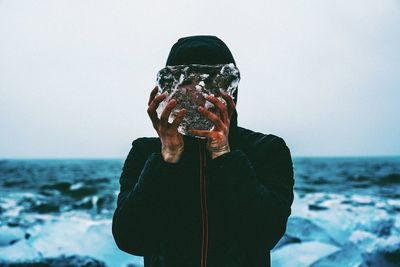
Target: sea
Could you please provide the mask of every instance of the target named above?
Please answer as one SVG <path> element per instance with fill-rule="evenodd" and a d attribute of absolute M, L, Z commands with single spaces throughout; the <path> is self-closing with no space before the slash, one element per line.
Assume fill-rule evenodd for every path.
<path fill-rule="evenodd" d="M 143 258 L 125 253 L 117 248 L 111 232 L 112 215 L 116 207 L 116 200 L 119 190 L 119 181 L 124 159 L 61 159 L 9 160 L 0 160 L 0 266 L 143 266 Z M 375 266 L 400 266 L 400 157 L 293 157 L 295 177 L 295 197 L 287 226 L 286 233 L 271 252 L 271 262 L 273 267 L 320 266 L 356 267 Z"/>

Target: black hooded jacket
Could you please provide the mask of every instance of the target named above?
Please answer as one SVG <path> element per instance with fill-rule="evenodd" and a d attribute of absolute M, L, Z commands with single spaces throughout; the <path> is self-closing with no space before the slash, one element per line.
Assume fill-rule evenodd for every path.
<path fill-rule="evenodd" d="M 133 255 L 144 256 L 144 267 L 206 267 L 247 267 L 270 266 L 270 251 L 284 234 L 288 217 L 291 213 L 294 181 L 291 154 L 284 140 L 279 136 L 252 131 L 237 125 L 237 114 L 235 111 L 230 125 L 229 138 L 230 151 L 214 159 L 210 157 L 206 149 L 206 140 L 183 135 L 184 151 L 177 163 L 164 162 L 161 153 L 161 143 L 159 137 L 142 137 L 134 140 L 124 164 L 120 178 L 120 190 L 112 224 L 112 232 L 117 245 L 122 250 Z"/>

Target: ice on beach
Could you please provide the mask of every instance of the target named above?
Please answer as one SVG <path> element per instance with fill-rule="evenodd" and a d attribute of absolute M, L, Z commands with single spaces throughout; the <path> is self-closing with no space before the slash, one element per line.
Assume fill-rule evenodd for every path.
<path fill-rule="evenodd" d="M 398 191 L 400 168 L 400 158 L 392 159 L 294 159 L 296 175 L 295 197 L 286 233 L 271 253 L 272 266 L 352 267 L 367 266 L 398 267 L 400 260 L 400 220 Z M 56 257 L 61 262 L 71 262 L 61 258 L 63 253 L 75 257 L 92 257 L 111 266 L 143 266 L 143 259 L 126 253 L 117 248 L 111 232 L 111 215 L 115 208 L 120 185 L 118 178 L 124 161 L 90 161 L 72 160 L 42 161 L 13 161 L 2 161 L 0 165 L 3 175 L 3 185 L 0 197 L 0 267 L 3 260 L 28 262 L 39 257 L 41 263 Z M 369 166 L 365 173 L 360 173 L 360 167 Z M 24 181 L 24 183 L 14 183 L 14 181 Z"/>
<path fill-rule="evenodd" d="M 302 242 L 307 241 L 316 241 L 323 242 L 329 244 L 335 245 L 339 245 L 337 241 L 329 235 L 329 233 L 324 229 L 315 224 L 309 220 L 305 218 L 295 217 L 290 217 L 288 221 L 286 234 L 292 237 L 295 237 L 301 240 Z"/>
<path fill-rule="evenodd" d="M 38 251 L 30 245 L 28 240 L 23 239 L 9 246 L 1 247 L 0 248 L 0 262 L 5 261 L 13 262 L 25 260 L 33 260 L 39 258 L 41 255 L 39 251 Z"/>
<path fill-rule="evenodd" d="M 143 260 L 139 257 L 135 257 L 120 250 L 116 245 L 113 239 L 111 231 L 111 220 L 93 221 L 86 218 L 71 217 L 73 218 L 64 218 L 63 220 L 41 226 L 43 227 L 39 235 L 33 238 L 32 247 L 41 252 L 44 257 L 54 257 L 62 254 L 71 255 L 88 255 L 105 262 L 109 266 L 122 266 L 126 264 L 136 262 L 141 264 Z"/>
<path fill-rule="evenodd" d="M 315 261 L 339 250 L 340 248 L 336 246 L 316 241 L 313 241 L 296 244 L 291 244 L 278 249 L 273 251 L 271 256 L 272 262 L 272 266 L 277 267 L 284 267 L 288 266 L 295 267 L 301 267 L 308 266 Z"/>
<path fill-rule="evenodd" d="M 400 199 L 388 199 L 387 203 L 392 206 L 396 207 L 400 207 Z"/>
<path fill-rule="evenodd" d="M 310 265 L 310 267 L 356 267 L 361 266 L 363 261 L 362 252 L 357 246 L 351 244 L 344 247 L 340 250 L 321 258 Z"/>
<path fill-rule="evenodd" d="M 29 239 L 23 239 L 9 246 L 0 247 L 0 261 L 33 260 L 40 258 L 47 258 L 58 257 L 62 255 L 75 255 L 90 256 L 104 262 L 109 266 L 114 267 L 125 266 L 129 264 L 135 264 L 139 266 L 143 266 L 143 261 L 142 257 L 137 257 L 121 251 L 116 245 L 111 232 L 111 220 L 107 219 L 94 221 L 85 216 L 68 216 L 64 215 L 57 218 L 53 217 L 53 219 L 46 221 L 44 224 L 36 225 L 30 230 L 31 236 Z"/>
<path fill-rule="evenodd" d="M 3 227 L 0 227 L 0 247 L 5 246 L 7 246 L 19 240 L 24 238 L 25 234 L 22 230 L 18 228 L 14 228 L 5 226 L 1 226 Z"/>
<path fill-rule="evenodd" d="M 309 194 L 301 198 L 296 193 L 293 205 L 293 212 L 291 217 L 296 217 L 307 218 L 316 225 L 326 230 L 337 241 L 342 244 L 347 242 L 352 233 L 356 230 L 365 230 L 369 232 L 387 231 L 381 227 L 388 227 L 394 230 L 395 218 L 399 216 L 392 216 L 387 209 L 380 209 L 373 205 L 365 205 L 368 203 L 378 203 L 382 200 L 373 197 L 347 196 L 331 193 L 329 194 Z M 321 210 L 309 210 L 309 204 L 318 204 L 327 207 L 327 209 Z"/>
<path fill-rule="evenodd" d="M 283 239 L 273 251 L 272 256 L 273 266 L 344 266 L 374 266 L 392 266 L 390 260 L 395 261 L 400 259 L 400 234 L 399 230 L 400 216 L 391 213 L 386 209 L 377 208 L 373 203 L 383 202 L 379 197 L 352 195 L 327 194 L 315 193 L 300 197 L 296 193 L 293 208 L 293 213 L 289 218 L 286 233 Z M 308 245 L 302 248 L 301 243 L 317 242 L 339 248 L 331 254 L 322 255 L 320 249 L 309 249 Z M 310 209 L 310 204 L 321 205 L 327 209 L 316 210 Z M 288 256 L 285 259 L 285 249 L 294 253 L 292 257 Z M 296 263 L 291 262 L 294 256 Z M 297 253 L 301 254 L 297 260 Z M 289 242 L 284 241 L 289 238 Z M 296 251 L 298 247 L 300 252 Z"/>
<path fill-rule="evenodd" d="M 387 237 L 379 237 L 376 235 L 372 233 L 360 230 L 356 230 L 350 237 L 349 240 L 355 244 L 361 249 L 366 252 L 371 253 L 377 250 L 381 250 L 386 248 L 395 247 L 400 251 L 400 238 L 398 235 L 394 235 Z"/>
<path fill-rule="evenodd" d="M 158 95 L 167 92 L 168 96 L 160 103 L 157 109 L 159 119 L 169 100 L 176 99 L 177 103 L 170 115 L 169 122 L 172 123 L 179 111 L 184 107 L 187 111 L 184 119 L 178 127 L 178 131 L 183 134 L 189 135 L 188 130 L 190 128 L 202 130 L 210 130 L 214 125 L 210 120 L 203 115 L 197 110 L 198 106 L 202 106 L 215 114 L 220 115 L 219 110 L 214 104 L 205 98 L 208 94 L 216 97 L 226 105 L 226 101 L 221 97 L 221 91 L 227 92 L 232 97 L 237 88 L 240 78 L 240 73 L 236 66 L 232 63 L 228 64 L 208 65 L 191 64 L 187 65 L 167 66 L 159 71 L 157 75 Z"/>

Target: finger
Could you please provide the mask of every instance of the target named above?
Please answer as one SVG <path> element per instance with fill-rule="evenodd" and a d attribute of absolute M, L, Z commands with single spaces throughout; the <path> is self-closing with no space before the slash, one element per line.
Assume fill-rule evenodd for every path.
<path fill-rule="evenodd" d="M 228 113 L 229 119 L 230 119 L 233 113 L 236 108 L 236 105 L 232 97 L 226 92 L 221 92 L 222 97 L 226 100 L 228 109 Z"/>
<path fill-rule="evenodd" d="M 175 106 L 176 105 L 176 101 L 175 99 L 171 99 L 166 106 L 163 111 L 160 117 L 160 123 L 162 127 L 166 128 L 168 125 L 168 121 L 170 114 L 172 110 Z"/>
<path fill-rule="evenodd" d="M 209 138 L 213 138 L 214 134 L 213 135 L 212 131 L 202 130 L 188 129 L 188 132 L 193 135 L 200 136 L 208 137 Z"/>
<path fill-rule="evenodd" d="M 199 106 L 198 110 L 199 110 L 200 114 L 201 113 L 205 116 L 211 121 L 213 122 L 216 127 L 217 130 L 223 130 L 225 129 L 225 125 L 224 125 L 219 117 L 213 113 L 204 108 L 205 107 Z"/>
<path fill-rule="evenodd" d="M 187 110 L 185 109 L 181 109 L 172 123 L 172 127 L 174 128 L 178 128 L 180 124 L 184 118 L 185 114 L 186 116 Z"/>
<path fill-rule="evenodd" d="M 206 98 L 208 100 L 214 104 L 220 111 L 222 117 L 222 121 L 226 124 L 228 123 L 228 113 L 226 105 L 222 103 L 219 99 L 213 96 L 209 95 L 207 95 Z"/>
<path fill-rule="evenodd" d="M 156 95 L 158 91 L 158 87 L 156 85 L 155 87 L 151 92 L 148 102 L 148 106 L 149 106 Z"/>
<path fill-rule="evenodd" d="M 166 96 L 166 94 L 164 93 L 155 97 L 152 101 L 150 105 L 147 110 L 147 112 L 151 119 L 153 123 L 153 125 L 158 124 L 159 121 L 156 110 L 159 104 Z"/>

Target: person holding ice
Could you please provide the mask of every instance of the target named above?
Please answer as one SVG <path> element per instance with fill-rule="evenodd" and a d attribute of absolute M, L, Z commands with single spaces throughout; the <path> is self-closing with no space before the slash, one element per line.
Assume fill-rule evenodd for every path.
<path fill-rule="evenodd" d="M 120 178 L 120 191 L 118 195 L 117 206 L 113 216 L 112 231 L 117 247 L 130 254 L 144 256 L 144 266 L 198 266 L 202 267 L 247 266 L 270 266 L 270 251 L 285 233 L 287 220 L 291 213 L 294 182 L 292 157 L 284 139 L 276 135 L 257 132 L 237 125 L 237 89 L 239 74 L 234 58 L 225 43 L 216 36 L 199 35 L 180 38 L 172 47 L 164 69 L 160 70 L 157 77 L 157 85 L 150 94 L 147 112 L 158 137 L 141 137 L 134 140 L 124 164 Z"/>

